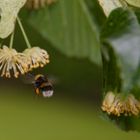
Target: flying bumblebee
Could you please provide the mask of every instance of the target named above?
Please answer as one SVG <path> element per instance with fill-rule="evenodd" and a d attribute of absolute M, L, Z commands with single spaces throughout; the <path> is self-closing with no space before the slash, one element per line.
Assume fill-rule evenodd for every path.
<path fill-rule="evenodd" d="M 26 75 L 24 79 L 23 78 L 24 82 L 26 79 L 26 83 L 32 83 L 34 87 L 35 91 L 36 94 L 40 96 L 40 95 L 44 97 L 50 97 L 52 96 L 54 91 L 53 92 L 53 87 L 51 83 L 48 79 L 47 76 L 45 76 L 41 74 L 39 74 L 35 75 L 35 76 L 29 73 L 27 74 Z"/>

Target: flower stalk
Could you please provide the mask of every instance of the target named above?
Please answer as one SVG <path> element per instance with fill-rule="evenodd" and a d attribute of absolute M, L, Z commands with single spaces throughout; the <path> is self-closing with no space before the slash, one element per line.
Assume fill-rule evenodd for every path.
<path fill-rule="evenodd" d="M 29 48 L 31 48 L 31 45 L 27 36 L 21 22 L 19 18 L 20 17 L 17 17 L 17 21 L 18 23 L 24 38 L 27 46 Z"/>
<path fill-rule="evenodd" d="M 13 47 L 14 35 L 14 30 L 13 33 L 11 35 L 10 39 L 9 48 L 12 48 Z"/>

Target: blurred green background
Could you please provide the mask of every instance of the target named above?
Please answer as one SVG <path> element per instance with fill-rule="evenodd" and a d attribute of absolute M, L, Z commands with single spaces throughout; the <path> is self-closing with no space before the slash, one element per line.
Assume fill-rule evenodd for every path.
<path fill-rule="evenodd" d="M 43 38 L 39 35 L 37 31 L 24 20 L 22 20 L 25 29 L 29 38 L 33 45 L 38 45 L 41 47 L 46 49 L 50 55 L 51 63 L 44 67 L 44 68 L 33 71 L 34 74 L 42 73 L 54 78 L 55 82 L 54 87 L 54 96 L 50 98 L 37 97 L 34 92 L 34 89 L 32 85 L 25 84 L 21 79 L 6 79 L 0 78 L 0 140 L 48 140 L 96 140 L 101 139 L 108 140 L 119 140 L 117 139 L 131 140 L 131 139 L 135 140 L 139 139 L 140 135 L 138 132 L 125 132 L 119 129 L 110 122 L 104 119 L 101 115 L 100 106 L 102 95 L 101 96 L 102 84 L 102 67 L 93 63 L 88 59 L 80 59 L 73 57 L 67 57 L 59 52 L 51 43 L 51 42 Z M 21 51 L 26 48 L 22 35 L 17 26 L 15 38 L 14 46 L 17 50 Z M 102 20 L 101 16 L 98 16 L 98 12 L 94 14 L 99 18 L 97 22 Z M 91 6 L 91 12 L 93 10 Z"/>
<path fill-rule="evenodd" d="M 83 93 L 80 91 L 70 93 L 65 91 L 60 91 L 56 89 L 53 97 L 49 99 L 40 98 L 35 96 L 32 87 L 24 85 L 18 81 L 13 82 L 8 80 L 6 83 L 1 82 L 0 107 L 1 114 L 0 115 L 0 140 L 26 140 L 24 139 L 36 140 L 40 139 L 43 140 L 49 139 L 50 140 L 65 140 L 65 139 L 69 140 L 73 139 L 74 140 L 80 139 L 81 140 L 87 140 L 85 139 L 91 140 L 96 139 L 94 140 L 102 139 L 106 140 L 110 139 L 115 140 L 121 139 L 128 140 L 134 139 L 133 140 L 139 139 L 140 134 L 136 132 L 129 132 L 129 133 L 121 131 L 112 124 L 102 119 L 99 112 L 96 107 L 95 109 L 96 100 L 91 97 L 89 93 Z M 80 95 L 75 96 L 78 92 Z M 94 95 L 94 89 L 92 93 Z M 70 98 L 70 94 L 73 96 Z"/>

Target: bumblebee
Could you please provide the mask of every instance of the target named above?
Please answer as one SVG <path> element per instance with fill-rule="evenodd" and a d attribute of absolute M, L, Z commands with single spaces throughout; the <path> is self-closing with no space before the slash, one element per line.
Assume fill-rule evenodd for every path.
<path fill-rule="evenodd" d="M 53 87 L 51 83 L 49 81 L 47 77 L 41 74 L 39 74 L 34 77 L 34 82 L 33 82 L 35 90 L 35 93 L 38 95 L 43 95 L 43 97 L 51 97 L 53 94 Z"/>
<path fill-rule="evenodd" d="M 42 95 L 40 96 L 47 97 L 51 97 L 53 94 L 53 87 L 51 83 L 48 79 L 47 76 L 45 76 L 41 74 L 39 74 L 35 75 L 35 76 L 29 73 L 27 74 L 23 77 L 22 76 L 22 80 L 24 83 L 33 84 L 35 91 L 35 92 L 38 96 Z"/>

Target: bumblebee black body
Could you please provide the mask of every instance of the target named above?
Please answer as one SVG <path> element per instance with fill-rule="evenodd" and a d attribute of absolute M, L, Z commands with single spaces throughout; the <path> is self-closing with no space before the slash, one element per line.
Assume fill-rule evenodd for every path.
<path fill-rule="evenodd" d="M 45 75 L 37 74 L 39 75 L 36 75 L 34 79 L 34 83 L 35 91 L 37 95 L 43 95 L 44 97 L 48 97 L 52 96 L 53 92 L 53 88 L 51 83 L 48 81 L 47 77 L 43 76 Z"/>

